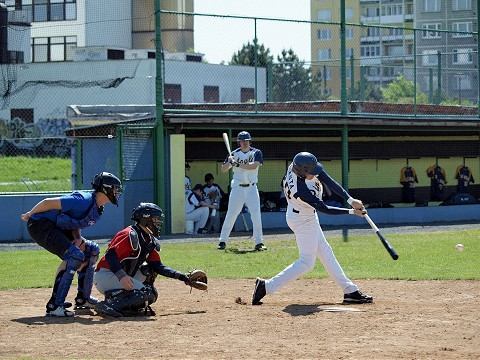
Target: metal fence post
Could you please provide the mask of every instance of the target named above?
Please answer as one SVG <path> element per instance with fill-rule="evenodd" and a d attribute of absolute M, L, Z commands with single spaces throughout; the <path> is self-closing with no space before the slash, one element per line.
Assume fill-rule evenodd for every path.
<path fill-rule="evenodd" d="M 161 0 L 155 0 L 155 33 L 156 55 L 156 118 L 154 134 L 154 150 L 153 154 L 154 164 L 154 191 L 156 203 L 163 209 L 165 210 L 165 164 L 164 160 L 165 146 L 163 119 L 164 110 L 163 105 L 163 89 L 162 66 L 163 54 L 161 36 Z M 163 231 L 169 230 L 171 221 L 167 215 L 166 221 L 166 225 Z M 171 213 L 167 211 L 167 214 Z"/>

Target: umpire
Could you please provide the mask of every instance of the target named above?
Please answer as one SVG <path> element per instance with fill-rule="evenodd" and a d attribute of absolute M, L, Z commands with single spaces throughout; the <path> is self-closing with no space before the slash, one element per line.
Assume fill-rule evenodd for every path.
<path fill-rule="evenodd" d="M 33 240 L 42 247 L 62 259 L 62 263 L 58 268 L 51 297 L 46 306 L 46 316 L 73 317 L 75 312 L 66 309 L 72 305 L 65 302 L 69 290 L 72 283 L 75 272 L 78 272 L 78 293 L 75 299 L 76 308 L 93 308 L 98 301 L 90 295 L 93 284 L 94 269 L 99 253 L 99 246 L 92 241 L 87 240 L 81 236 L 81 229 L 96 224 L 103 212 L 105 204 L 110 203 L 117 205 L 122 191 L 121 181 L 113 174 L 106 172 L 101 172 L 95 176 L 92 183 L 93 191 L 76 191 L 70 194 L 59 197 L 44 199 L 38 203 L 29 211 L 21 215 L 21 219 L 28 223 L 28 231 Z"/>

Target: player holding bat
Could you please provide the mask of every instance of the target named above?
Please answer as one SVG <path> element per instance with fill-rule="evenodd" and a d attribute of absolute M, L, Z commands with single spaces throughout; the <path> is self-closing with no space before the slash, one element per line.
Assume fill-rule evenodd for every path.
<path fill-rule="evenodd" d="M 283 180 L 283 188 L 288 205 L 286 216 L 287 224 L 295 234 L 300 258 L 271 279 L 266 280 L 257 278 L 252 298 L 252 305 L 260 305 L 263 297 L 267 294 L 274 293 L 289 282 L 295 280 L 303 274 L 313 269 L 317 258 L 321 261 L 328 273 L 343 291 L 344 295 L 343 302 L 347 304 L 357 304 L 374 302 L 372 296 L 362 293 L 357 286 L 344 273 L 322 231 L 317 215 L 317 211 L 334 215 L 349 214 L 363 216 L 367 213 L 361 201 L 353 198 L 334 180 L 329 176 L 313 154 L 306 152 L 300 152 L 294 158 Z M 351 205 L 351 209 L 328 206 L 321 200 L 323 188 L 322 183 L 326 184 L 333 192 L 342 197 Z"/>
<path fill-rule="evenodd" d="M 259 167 L 263 164 L 263 156 L 262 151 L 249 145 L 252 141 L 250 134 L 246 131 L 242 131 L 237 135 L 237 140 L 239 147 L 231 152 L 227 134 L 223 134 L 224 139 L 229 155 L 222 165 L 222 172 L 226 172 L 233 168 L 233 173 L 227 213 L 222 227 L 218 247 L 219 251 L 225 249 L 228 239 L 233 228 L 234 224 L 244 205 L 248 207 L 251 216 L 253 227 L 253 237 L 256 243 L 255 250 L 260 251 L 267 250 L 263 243 L 263 236 L 260 207 L 260 199 L 257 187 Z"/>

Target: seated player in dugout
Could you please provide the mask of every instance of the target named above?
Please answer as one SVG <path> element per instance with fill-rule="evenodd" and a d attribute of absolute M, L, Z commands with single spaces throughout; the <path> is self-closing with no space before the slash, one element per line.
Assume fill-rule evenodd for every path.
<path fill-rule="evenodd" d="M 457 193 L 460 193 L 465 194 L 469 193 L 469 185 L 475 182 L 473 177 L 472 172 L 469 167 L 464 164 L 462 164 L 457 167 L 455 175 L 455 179 L 457 180 L 457 185 L 456 189 Z"/>
<path fill-rule="evenodd" d="M 219 233 L 220 229 L 220 209 L 221 199 L 226 195 L 222 188 L 218 184 L 214 183 L 214 177 L 212 173 L 207 173 L 204 178 L 205 179 L 205 183 L 203 187 L 203 192 L 206 196 L 205 201 L 207 204 L 211 205 L 209 218 L 206 227 L 207 233 Z"/>
<path fill-rule="evenodd" d="M 443 201 L 445 198 L 445 191 L 447 182 L 445 170 L 437 164 L 431 166 L 426 170 L 427 176 L 431 179 L 430 184 L 430 201 Z"/>
<path fill-rule="evenodd" d="M 210 213 L 210 209 L 214 209 L 217 205 L 209 204 L 206 200 L 203 191 L 203 186 L 200 184 L 196 184 L 192 190 L 186 190 L 185 207 L 185 221 L 193 221 L 194 225 L 193 234 L 207 234 L 206 226 Z"/>
<path fill-rule="evenodd" d="M 46 305 L 46 315 L 58 317 L 72 317 L 76 314 L 68 309 L 73 305 L 65 301 L 72 283 L 76 271 L 78 275 L 78 292 L 75 298 L 75 309 L 93 309 L 99 301 L 91 296 L 95 266 L 100 250 L 99 246 L 95 242 L 85 239 L 81 234 L 81 229 L 86 227 L 93 226 L 100 218 L 103 213 L 105 204 L 111 203 L 118 206 L 119 198 L 122 192 L 122 183 L 114 174 L 102 172 L 94 176 L 92 183 L 93 191 L 76 191 L 70 194 L 57 197 L 44 199 L 37 204 L 29 211 L 21 215 L 22 221 L 27 221 L 28 231 L 33 240 L 39 245 L 59 257 L 62 261 L 57 270 L 51 297 Z"/>
<path fill-rule="evenodd" d="M 408 165 L 401 169 L 400 174 L 400 183 L 402 186 L 401 198 L 403 203 L 410 203 L 415 202 L 415 184 L 419 182 L 415 169 Z"/>
<path fill-rule="evenodd" d="M 99 292 L 105 295 L 105 299 L 97 304 L 95 309 L 99 314 L 116 317 L 144 315 L 155 315 L 150 305 L 157 301 L 158 295 L 154 282 L 157 274 L 182 281 L 187 285 L 192 286 L 187 275 L 163 264 L 160 257 L 160 244 L 158 239 L 165 217 L 163 211 L 158 205 L 151 203 L 140 203 L 132 212 L 133 225 L 126 227 L 115 235 L 108 245 L 106 253 L 99 262 L 95 272 L 94 283 Z"/>

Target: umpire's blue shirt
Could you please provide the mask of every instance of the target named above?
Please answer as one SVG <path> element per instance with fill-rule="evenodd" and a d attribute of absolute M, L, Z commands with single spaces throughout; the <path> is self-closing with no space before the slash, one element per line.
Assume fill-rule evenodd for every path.
<path fill-rule="evenodd" d="M 93 192 L 87 191 L 77 191 L 68 195 L 60 196 L 61 210 L 51 210 L 44 212 L 35 214 L 30 217 L 34 220 L 47 219 L 55 223 L 57 222 L 57 217 L 59 213 L 63 213 L 74 219 L 82 219 L 88 213 L 92 206 L 97 204 L 93 204 L 94 199 Z"/>

